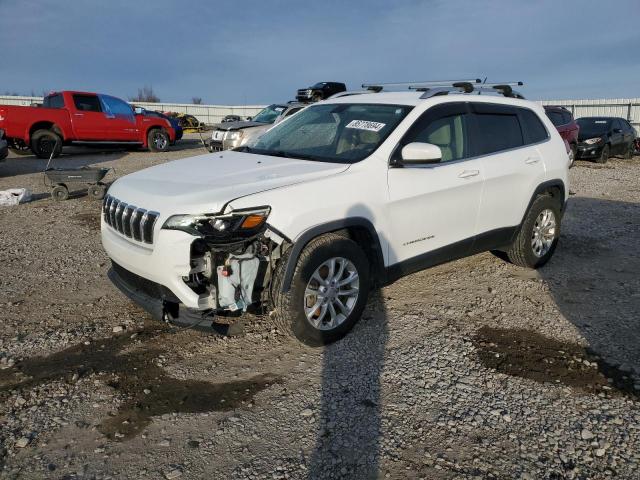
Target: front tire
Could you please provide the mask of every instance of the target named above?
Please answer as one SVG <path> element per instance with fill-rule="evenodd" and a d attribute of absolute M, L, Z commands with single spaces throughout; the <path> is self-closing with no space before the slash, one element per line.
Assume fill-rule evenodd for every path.
<path fill-rule="evenodd" d="M 577 148 L 576 144 L 572 144 L 570 145 L 569 158 L 569 168 L 572 168 L 574 165 L 577 153 Z"/>
<path fill-rule="evenodd" d="M 607 162 L 610 155 L 610 149 L 609 145 L 605 145 L 603 148 L 601 155 L 596 160 L 596 162 L 600 164 L 604 164 Z"/>
<path fill-rule="evenodd" d="M 156 128 L 149 131 L 147 137 L 147 141 L 149 150 L 153 152 L 165 152 L 169 149 L 170 145 L 170 139 L 168 133 L 164 129 Z"/>
<path fill-rule="evenodd" d="M 311 346 L 319 346 L 333 342 L 345 336 L 360 318 L 366 305 L 370 284 L 369 262 L 363 250 L 353 241 L 340 235 L 329 233 L 321 236 L 311 241 L 303 250 L 296 265 L 290 289 L 287 293 L 282 293 L 282 284 L 286 266 L 286 258 L 281 259 L 274 277 L 273 290 L 274 310 L 273 319 L 280 330 L 295 337 L 302 342 Z"/>
<path fill-rule="evenodd" d="M 628 147 L 624 155 L 624 159 L 625 159 L 629 160 L 633 158 L 634 154 L 635 147 L 634 142 L 631 142 Z"/>
<path fill-rule="evenodd" d="M 547 263 L 552 256 L 556 248 L 560 233 L 561 215 L 558 201 L 549 195 L 541 195 L 536 198 L 528 211 L 520 230 L 515 240 L 506 252 L 508 259 L 514 264 L 528 268 L 538 268 Z"/>
<path fill-rule="evenodd" d="M 45 159 L 49 159 L 53 152 L 53 159 L 59 156 L 62 150 L 62 139 L 58 134 L 51 130 L 44 130 L 37 130 L 31 137 L 31 149 L 38 158 Z"/>

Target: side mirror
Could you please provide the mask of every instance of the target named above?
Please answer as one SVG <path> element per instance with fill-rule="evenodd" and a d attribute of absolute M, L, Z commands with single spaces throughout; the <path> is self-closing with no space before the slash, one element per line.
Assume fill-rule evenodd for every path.
<path fill-rule="evenodd" d="M 252 119 L 252 117 L 251 116 L 247 116 L 246 119 L 247 121 L 251 121 Z"/>
<path fill-rule="evenodd" d="M 413 142 L 404 146 L 401 151 L 402 163 L 409 165 L 415 165 L 437 163 L 441 161 L 442 157 L 441 149 L 436 145 L 428 143 L 417 142 Z"/>
<path fill-rule="evenodd" d="M 618 128 L 614 128 L 613 131 L 613 133 L 622 133 L 622 129 Z"/>

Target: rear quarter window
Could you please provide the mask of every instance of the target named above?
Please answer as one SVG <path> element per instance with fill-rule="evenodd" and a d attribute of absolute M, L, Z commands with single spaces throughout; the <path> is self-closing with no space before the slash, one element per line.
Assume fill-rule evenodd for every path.
<path fill-rule="evenodd" d="M 519 110 L 521 122 L 525 143 L 530 144 L 537 143 L 546 140 L 549 136 L 549 135 L 544 125 L 539 118 L 533 111 L 523 108 Z"/>
<path fill-rule="evenodd" d="M 76 109 L 82 111 L 97 112 L 101 112 L 100 99 L 95 95 L 90 95 L 74 94 L 73 98 Z"/>

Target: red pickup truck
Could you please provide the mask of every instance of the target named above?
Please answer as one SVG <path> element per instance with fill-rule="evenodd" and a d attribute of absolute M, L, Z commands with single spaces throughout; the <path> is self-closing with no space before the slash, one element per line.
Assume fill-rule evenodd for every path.
<path fill-rule="evenodd" d="M 0 129 L 4 130 L 10 149 L 19 154 L 25 154 L 30 150 L 39 158 L 49 158 L 52 152 L 56 157 L 61 153 L 63 145 L 80 144 L 117 144 L 141 146 L 156 152 L 166 151 L 175 140 L 175 132 L 168 120 L 162 118 L 136 114 L 130 105 L 121 99 L 107 95 L 82 92 L 64 91 L 52 93 L 45 97 L 41 107 L 28 107 L 0 105 Z"/>

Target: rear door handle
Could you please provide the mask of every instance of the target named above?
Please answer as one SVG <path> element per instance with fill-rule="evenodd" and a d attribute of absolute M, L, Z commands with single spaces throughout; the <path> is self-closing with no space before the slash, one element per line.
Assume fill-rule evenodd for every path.
<path fill-rule="evenodd" d="M 530 157 L 525 160 L 525 163 L 530 165 L 538 163 L 540 161 L 540 157 Z"/>
<path fill-rule="evenodd" d="M 80 117 L 84 116 L 84 114 L 82 113 L 76 113 L 73 115 Z"/>
<path fill-rule="evenodd" d="M 473 177 L 479 175 L 479 170 L 466 170 L 464 171 L 457 176 L 460 178 L 468 178 Z"/>

